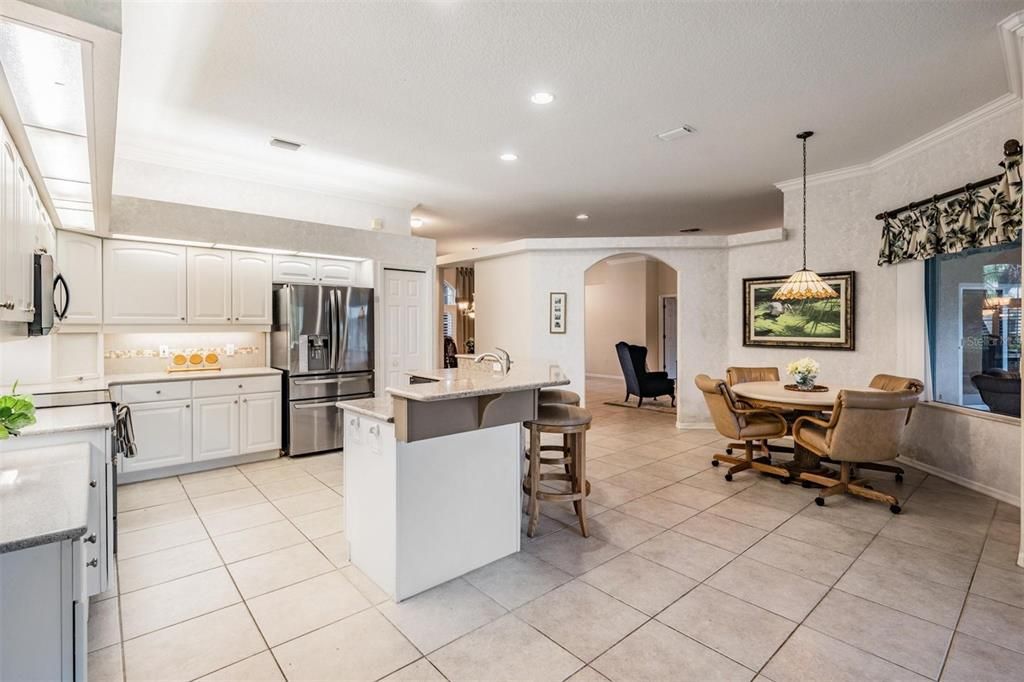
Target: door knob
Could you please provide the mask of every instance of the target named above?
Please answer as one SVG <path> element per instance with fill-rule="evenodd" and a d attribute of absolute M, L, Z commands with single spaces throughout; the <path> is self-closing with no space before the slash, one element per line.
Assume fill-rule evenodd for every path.
<path fill-rule="evenodd" d="M 88 566 L 91 567 L 97 567 L 98 565 L 98 559 L 95 558 L 85 564 Z"/>
<path fill-rule="evenodd" d="M 91 480 L 89 484 L 91 488 L 96 488 L 98 484 L 99 483 L 95 480 Z"/>
<path fill-rule="evenodd" d="M 86 542 L 95 544 L 97 541 L 97 535 L 94 533 L 86 537 L 84 540 Z"/>

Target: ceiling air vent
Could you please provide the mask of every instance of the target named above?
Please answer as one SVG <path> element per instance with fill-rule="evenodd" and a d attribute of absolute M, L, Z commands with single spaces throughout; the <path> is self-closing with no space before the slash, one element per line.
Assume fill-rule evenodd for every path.
<path fill-rule="evenodd" d="M 693 233 L 700 232 L 702 228 L 685 228 L 678 231 L 681 233 Z"/>
<path fill-rule="evenodd" d="M 663 141 L 669 141 L 696 133 L 696 129 L 689 125 L 683 125 L 683 126 L 657 134 L 656 136 Z"/>
<path fill-rule="evenodd" d="M 300 143 L 285 140 L 278 138 L 272 138 L 270 142 L 271 146 L 291 151 L 298 151 L 303 145 Z"/>

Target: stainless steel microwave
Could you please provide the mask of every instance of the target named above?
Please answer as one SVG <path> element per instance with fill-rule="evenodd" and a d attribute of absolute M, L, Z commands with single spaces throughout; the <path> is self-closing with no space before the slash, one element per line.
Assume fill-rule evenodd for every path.
<path fill-rule="evenodd" d="M 33 320 L 28 323 L 28 336 L 47 335 L 66 318 L 70 301 L 70 292 L 65 278 L 59 273 L 55 274 L 53 256 L 42 252 L 38 252 L 33 255 Z"/>

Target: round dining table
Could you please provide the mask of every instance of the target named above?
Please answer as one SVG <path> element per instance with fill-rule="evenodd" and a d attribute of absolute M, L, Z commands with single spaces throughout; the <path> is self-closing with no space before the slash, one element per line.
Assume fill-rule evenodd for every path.
<path fill-rule="evenodd" d="M 788 382 L 782 381 L 759 381 L 739 383 L 730 387 L 734 394 L 754 407 L 781 409 L 810 415 L 832 409 L 840 391 L 844 389 L 871 392 L 881 390 L 862 386 L 853 387 L 828 385 L 826 391 L 816 391 L 792 390 L 785 388 Z M 820 473 L 824 470 L 817 456 L 794 441 L 794 459 L 790 462 L 782 464 L 795 477 L 804 472 L 813 472 Z"/>

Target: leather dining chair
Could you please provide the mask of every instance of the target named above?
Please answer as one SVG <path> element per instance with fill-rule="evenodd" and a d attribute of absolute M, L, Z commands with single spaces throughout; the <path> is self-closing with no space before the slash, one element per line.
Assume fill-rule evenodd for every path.
<path fill-rule="evenodd" d="M 730 388 L 738 384 L 751 382 L 770 381 L 778 382 L 780 378 L 778 367 L 745 367 L 731 366 L 726 369 L 726 382 Z M 769 444 L 770 452 L 791 453 L 795 452 L 792 446 Z M 791 421 L 794 416 L 794 411 L 776 408 L 770 410 L 776 412 Z M 726 454 L 733 454 L 734 449 L 743 447 L 743 443 L 729 443 L 726 449 Z M 741 399 L 737 399 L 737 404 L 741 407 L 754 407 Z"/>
<path fill-rule="evenodd" d="M 820 506 L 825 505 L 825 497 L 845 493 L 887 503 L 894 514 L 900 513 L 901 508 L 896 497 L 873 489 L 869 482 L 852 479 L 854 467 L 863 468 L 896 458 L 901 437 L 906 426 L 908 413 L 917 403 L 918 395 L 912 391 L 864 391 L 842 390 L 837 397 L 829 421 L 812 417 L 800 417 L 793 424 L 793 436 L 796 443 L 823 459 L 840 465 L 839 479 L 805 471 L 799 477 L 803 481 L 824 486 L 815 501 Z"/>
<path fill-rule="evenodd" d="M 722 436 L 741 441 L 744 451 L 744 458 L 733 457 L 728 454 L 714 454 L 711 464 L 717 467 L 722 462 L 732 465 L 725 474 L 725 481 L 731 481 L 734 474 L 749 469 L 782 477 L 783 482 L 789 482 L 790 472 L 783 467 L 772 464 L 767 440 L 786 436 L 789 427 L 784 417 L 772 411 L 740 407 L 725 381 L 702 374 L 695 377 L 695 384 L 703 394 L 716 429 Z M 759 443 L 762 456 L 754 458 L 754 441 Z"/>

